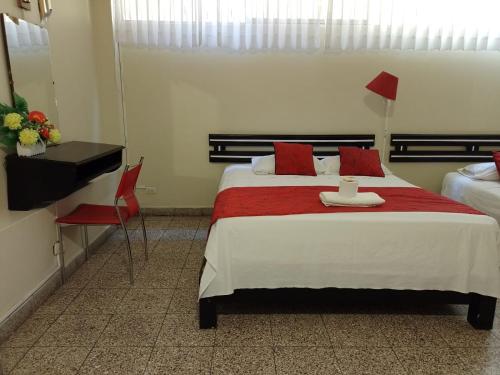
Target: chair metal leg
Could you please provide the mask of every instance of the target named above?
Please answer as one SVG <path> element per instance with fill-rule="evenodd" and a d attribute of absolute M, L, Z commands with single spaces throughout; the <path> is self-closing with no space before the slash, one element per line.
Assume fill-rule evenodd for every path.
<path fill-rule="evenodd" d="M 132 256 L 130 240 L 129 237 L 128 232 L 125 225 L 122 222 L 122 229 L 124 230 L 127 248 L 128 255 L 129 269 L 129 274 L 130 284 L 132 285 L 134 284 L 133 265 L 133 260 Z"/>
<path fill-rule="evenodd" d="M 139 214 L 141 221 L 143 236 L 144 245 L 145 257 L 146 262 L 148 260 L 148 256 L 147 239 L 147 233 L 143 216 L 139 209 Z"/>
<path fill-rule="evenodd" d="M 58 256 L 60 265 L 60 270 L 61 284 L 64 284 L 65 280 L 65 276 L 64 274 L 65 270 L 64 249 L 63 243 L 62 228 L 60 224 L 57 224 L 59 248 Z"/>
<path fill-rule="evenodd" d="M 87 225 L 82 225 L 81 228 L 83 243 L 85 254 L 85 260 L 87 261 L 89 257 L 88 248 L 88 229 Z"/>

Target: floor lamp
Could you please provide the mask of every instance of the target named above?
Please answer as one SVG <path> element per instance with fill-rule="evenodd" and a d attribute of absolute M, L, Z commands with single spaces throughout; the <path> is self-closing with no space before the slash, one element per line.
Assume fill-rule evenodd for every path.
<path fill-rule="evenodd" d="M 396 100 L 398 84 L 399 78 L 389 73 L 382 71 L 379 75 L 372 80 L 366 87 L 369 90 L 385 98 L 386 105 L 385 112 L 384 139 L 382 153 L 382 161 L 385 162 L 385 157 L 387 145 L 387 140 L 389 133 L 389 115 L 390 109 L 392 102 Z"/>

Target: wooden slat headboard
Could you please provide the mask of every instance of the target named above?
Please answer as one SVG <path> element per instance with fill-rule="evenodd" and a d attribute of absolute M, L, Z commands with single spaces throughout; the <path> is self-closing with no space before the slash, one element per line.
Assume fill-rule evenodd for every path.
<path fill-rule="evenodd" d="M 269 155 L 273 153 L 273 142 L 281 142 L 311 144 L 314 148 L 314 156 L 322 157 L 338 155 L 338 146 L 355 146 L 367 149 L 373 147 L 375 143 L 375 135 L 371 134 L 365 135 L 261 135 L 228 134 L 209 134 L 209 144 L 212 148 L 209 153 L 209 158 L 210 162 L 233 163 L 250 163 L 252 157 L 257 156 Z"/>
<path fill-rule="evenodd" d="M 477 162 L 492 161 L 492 147 L 500 148 L 500 135 L 469 135 L 445 134 L 441 135 L 417 134 L 391 134 L 391 145 L 393 148 L 390 153 L 390 162 Z M 408 148 L 414 148 L 412 151 Z"/>

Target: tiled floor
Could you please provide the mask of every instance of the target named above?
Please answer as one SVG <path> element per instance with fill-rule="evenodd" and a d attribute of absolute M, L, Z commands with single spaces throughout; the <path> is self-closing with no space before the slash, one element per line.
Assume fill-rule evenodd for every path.
<path fill-rule="evenodd" d="M 238 314 L 238 309 L 248 312 L 248 306 L 223 306 L 217 330 L 197 330 L 197 280 L 205 243 L 208 221 L 207 217 L 152 217 L 147 220 L 150 242 L 150 260 L 145 262 L 137 222 L 131 223 L 136 283 L 129 287 L 122 233 L 116 232 L 83 267 L 5 342 L 0 345 L 0 353 L 5 373 L 12 374 L 240 374 L 433 374 L 500 374 L 500 317 L 492 332 L 475 331 L 466 324 L 463 307 L 438 306 L 428 310 L 416 308 L 405 311 L 395 306 L 352 306 L 345 311 L 332 311 L 317 305 L 303 309 L 271 303 L 265 306 L 255 306 L 252 313 Z"/>

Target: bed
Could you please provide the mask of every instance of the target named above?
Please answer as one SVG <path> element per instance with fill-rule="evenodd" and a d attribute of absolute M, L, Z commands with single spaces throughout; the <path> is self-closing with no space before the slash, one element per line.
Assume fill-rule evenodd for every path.
<path fill-rule="evenodd" d="M 498 248 L 499 228 L 497 222 L 489 216 L 460 213 L 396 212 L 356 212 L 352 213 L 327 213 L 267 216 L 232 217 L 219 219 L 211 227 L 205 252 L 205 261 L 200 273 L 199 303 L 200 313 L 200 328 L 216 327 L 217 321 L 217 298 L 233 294 L 235 290 L 304 288 L 309 289 L 340 289 L 432 291 L 444 294 L 450 292 L 461 294 L 469 305 L 468 321 L 477 329 L 492 329 L 496 300 L 500 295 L 500 256 Z M 300 186 L 338 186 L 340 175 L 297 176 L 255 175 L 248 163 L 226 167 L 220 182 L 219 193 L 238 187 Z M 359 177 L 360 186 L 369 189 L 392 188 L 415 188 L 409 183 L 391 174 L 384 178 L 372 177 Z M 249 161 L 234 151 L 228 151 L 221 147 L 214 147 L 214 151 L 240 161 Z"/>
<path fill-rule="evenodd" d="M 464 203 L 481 211 L 494 218 L 500 223 L 500 181 L 491 181 L 475 180 L 465 176 L 457 172 L 451 172 L 446 175 L 443 181 L 442 194 L 454 200 Z"/>

